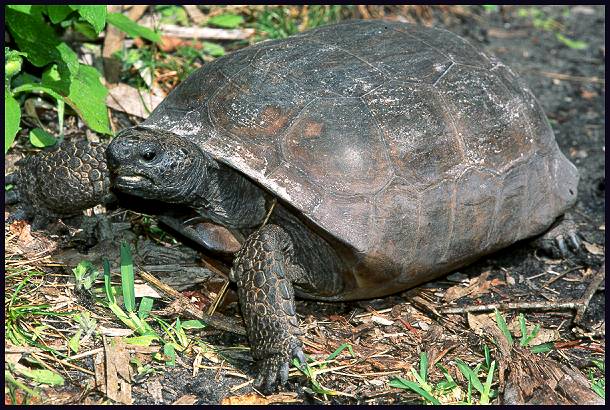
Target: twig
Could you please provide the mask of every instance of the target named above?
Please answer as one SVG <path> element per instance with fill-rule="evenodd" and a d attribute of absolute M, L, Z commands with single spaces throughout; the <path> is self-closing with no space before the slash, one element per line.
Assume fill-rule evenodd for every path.
<path fill-rule="evenodd" d="M 563 272 L 559 273 L 554 277 L 547 281 L 542 287 L 546 287 L 565 276 L 567 274 L 580 269 L 584 267 L 581 266 L 577 266 L 577 267 L 569 269 Z"/>
<path fill-rule="evenodd" d="M 560 73 L 544 71 L 534 70 L 527 70 L 535 74 L 537 74 L 546 77 L 560 80 L 580 82 L 591 83 L 596 83 L 605 84 L 605 80 L 599 78 L 595 76 L 590 77 L 576 76 Z"/>
<path fill-rule="evenodd" d="M 485 312 L 492 311 L 496 309 L 501 310 L 572 310 L 578 308 L 582 301 L 570 301 L 568 302 L 526 302 L 504 303 L 491 304 L 474 306 L 468 306 L 442 309 L 439 311 L 443 314 L 459 314 L 473 312 Z"/>
<path fill-rule="evenodd" d="M 213 315 L 215 312 L 222 299 L 224 298 L 229 282 L 228 280 L 225 280 L 222 287 L 218 293 L 214 301 L 210 306 L 207 313 L 209 315 Z"/>
<path fill-rule="evenodd" d="M 89 370 L 63 360 L 41 352 L 39 353 L 32 353 L 32 356 L 37 359 L 44 366 L 52 370 L 54 370 L 44 363 L 41 359 L 42 358 L 55 361 L 62 365 L 66 366 L 90 375 L 95 375 L 95 373 Z"/>
<path fill-rule="evenodd" d="M 103 351 L 103 347 L 101 347 L 92 350 L 71 356 L 65 359 L 66 361 L 70 361 L 79 359 L 93 355 Z"/>
<path fill-rule="evenodd" d="M 199 26 L 205 23 L 206 19 L 205 15 L 202 13 L 196 5 L 183 5 L 184 8 L 186 12 L 194 23 Z"/>
<path fill-rule="evenodd" d="M 243 40 L 247 39 L 255 33 L 255 30 L 250 28 L 242 29 L 224 29 L 205 27 L 184 27 L 176 25 L 166 24 L 159 25 L 159 30 L 163 36 L 193 39 L 231 40 Z M 152 21 L 144 21 L 144 18 L 141 22 L 141 24 L 146 27 L 153 28 Z"/>
<path fill-rule="evenodd" d="M 277 202 L 277 200 L 275 197 L 272 201 L 270 208 L 261 226 L 261 228 L 264 227 L 267 223 L 272 213 Z"/>
<path fill-rule="evenodd" d="M 605 261 L 604 264 L 601 268 L 596 274 L 593 279 L 590 283 L 586 291 L 581 300 L 580 304 L 577 309 L 576 316 L 575 314 L 574 322 L 578 324 L 582 321 L 583 317 L 591 299 L 605 278 Z"/>
<path fill-rule="evenodd" d="M 180 305 L 186 312 L 194 317 L 207 323 L 211 326 L 217 329 L 227 331 L 241 335 L 246 335 L 245 328 L 235 320 L 217 313 L 213 316 L 207 314 L 200 310 L 183 295 L 169 286 L 163 283 L 153 276 L 142 270 L 138 270 L 141 277 L 167 295 L 177 300 Z"/>

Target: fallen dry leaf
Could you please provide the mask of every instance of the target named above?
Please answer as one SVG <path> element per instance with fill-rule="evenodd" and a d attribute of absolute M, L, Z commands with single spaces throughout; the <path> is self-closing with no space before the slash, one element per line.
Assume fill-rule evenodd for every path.
<path fill-rule="evenodd" d="M 534 339 L 530 342 L 530 346 L 535 346 L 544 343 L 558 341 L 561 337 L 559 331 L 556 329 L 552 329 L 540 328 L 538 333 Z M 514 336 L 519 338 L 522 336 L 518 316 L 515 316 L 512 321 L 508 325 L 509 329 Z M 536 325 L 526 325 L 526 329 L 529 335 L 532 332 Z"/>
<path fill-rule="evenodd" d="M 582 241 L 583 245 L 587 250 L 590 253 L 594 255 L 604 255 L 604 248 L 596 244 L 589 243 L 585 241 Z"/>
<path fill-rule="evenodd" d="M 179 398 L 172 403 L 172 405 L 180 405 L 178 404 L 187 405 L 191 405 L 196 404 L 198 400 L 199 400 L 197 396 L 191 395 L 184 395 Z"/>
<path fill-rule="evenodd" d="M 131 377 L 132 369 L 130 365 L 130 356 L 126 349 L 122 338 L 113 338 L 104 344 L 104 349 L 105 367 L 106 371 L 105 378 L 105 393 L 111 399 L 120 403 L 127 404 L 132 404 L 131 385 Z"/>
<path fill-rule="evenodd" d="M 147 118 L 150 113 L 155 108 L 163 101 L 164 97 L 153 94 L 149 92 L 142 92 L 135 88 L 125 84 L 120 83 L 110 89 L 105 101 L 109 107 L 122 112 L 142 118 Z"/>
<path fill-rule="evenodd" d="M 492 286 L 497 286 L 505 284 L 505 282 L 497 278 L 490 281 L 487 279 L 491 271 L 486 271 L 479 276 L 471 279 L 469 285 L 465 287 L 459 284 L 451 287 L 447 289 L 443 298 L 446 303 L 452 302 L 460 298 L 471 294 L 480 295 L 488 292 Z"/>
<path fill-rule="evenodd" d="M 278 394 L 270 395 L 265 397 L 257 394 L 249 394 L 237 396 L 232 396 L 224 398 L 221 402 L 221 404 L 226 405 L 265 405 L 275 403 L 288 403 L 295 402 L 299 401 L 296 393 L 280 393 Z"/>
<path fill-rule="evenodd" d="M 590 100 L 599 95 L 594 91 L 590 91 L 585 89 L 581 91 L 581 97 L 585 99 L 586 100 Z"/>

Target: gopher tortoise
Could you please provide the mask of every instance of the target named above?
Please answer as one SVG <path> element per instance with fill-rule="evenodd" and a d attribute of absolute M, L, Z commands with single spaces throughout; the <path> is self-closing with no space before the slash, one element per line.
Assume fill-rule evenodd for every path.
<path fill-rule="evenodd" d="M 171 92 L 142 124 L 121 131 L 106 149 L 107 170 L 102 146 L 69 143 L 30 159 L 11 179 L 17 185 L 7 202 L 21 202 L 23 213 L 60 217 L 109 198 L 108 183 L 114 192 L 173 205 L 161 216 L 167 224 L 208 249 L 235 255 L 230 278 L 237 283 L 240 305 L 259 374 L 255 384 L 267 392 L 286 381 L 291 358 L 304 360 L 293 296 L 328 301 L 341 301 L 379 297 L 398 292 L 439 276 L 522 239 L 542 234 L 576 202 L 578 171 L 560 151 L 544 112 L 526 85 L 507 67 L 449 31 L 395 22 L 375 21 L 351 21 L 315 29 L 283 40 L 261 42 L 205 64 Z M 562 231 L 557 244 L 563 251 L 567 240 L 577 248 L 579 241 L 573 232 Z M 41 186 L 33 168 L 54 169 Z"/>

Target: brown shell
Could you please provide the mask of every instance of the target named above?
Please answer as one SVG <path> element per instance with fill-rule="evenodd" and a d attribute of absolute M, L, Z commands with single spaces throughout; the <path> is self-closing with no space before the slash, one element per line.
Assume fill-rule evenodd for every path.
<path fill-rule="evenodd" d="M 460 266 L 484 254 L 543 231 L 576 200 L 578 171 L 561 153 L 543 111 L 527 87 L 501 62 L 480 52 L 463 39 L 447 31 L 394 22 L 354 21 L 320 28 L 283 40 L 262 42 L 233 53 L 204 66 L 173 91 L 142 125 L 165 129 L 194 140 L 217 159 L 237 169 L 300 211 L 309 221 L 352 249 L 357 261 L 348 279 L 354 284 L 343 298 L 379 295 L 411 286 Z"/>

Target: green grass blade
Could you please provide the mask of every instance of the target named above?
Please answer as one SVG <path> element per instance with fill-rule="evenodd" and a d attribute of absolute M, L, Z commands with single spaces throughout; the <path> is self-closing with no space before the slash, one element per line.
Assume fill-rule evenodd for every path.
<path fill-rule="evenodd" d="M 412 381 L 402 378 L 398 377 L 390 381 L 389 386 L 404 389 L 410 389 L 418 394 L 424 399 L 435 405 L 440 405 L 440 402 L 428 392 L 423 389 L 416 383 Z"/>
<path fill-rule="evenodd" d="M 497 309 L 495 309 L 495 314 L 496 322 L 499 328 L 507 340 L 509 344 L 509 346 L 513 346 L 514 341 L 506 323 L 506 322 L 503 317 Z"/>
<path fill-rule="evenodd" d="M 142 320 L 146 319 L 149 315 L 153 307 L 154 301 L 155 300 L 151 298 L 146 296 L 141 299 L 138 310 L 138 315 Z"/>
<path fill-rule="evenodd" d="M 518 317 L 521 333 L 520 346 L 523 347 L 527 346 L 528 343 L 527 338 L 528 337 L 525 319 L 523 314 L 521 312 Z"/>
<path fill-rule="evenodd" d="M 427 382 L 428 362 L 428 360 L 426 352 L 421 352 L 420 355 L 420 370 L 419 370 L 421 378 L 424 382 Z"/>
<path fill-rule="evenodd" d="M 534 353 L 546 353 L 550 351 L 554 348 L 554 343 L 552 342 L 542 344 L 531 347 L 531 352 Z"/>
<path fill-rule="evenodd" d="M 490 369 L 489 368 L 491 364 L 491 356 L 489 347 L 485 344 L 486 345 L 483 345 L 485 360 L 485 362 L 486 368 Z"/>
<path fill-rule="evenodd" d="M 111 284 L 110 275 L 110 265 L 108 260 L 104 258 L 103 262 L 104 276 L 104 288 L 107 300 L 110 305 L 116 304 L 116 301 L 113 292 Z"/>
<path fill-rule="evenodd" d="M 133 260 L 129 246 L 124 240 L 121 244 L 120 253 L 120 259 L 121 265 L 120 269 L 121 273 L 121 282 L 123 294 L 123 298 L 125 309 L 129 312 L 135 312 L 135 296 L 134 279 Z"/>
<path fill-rule="evenodd" d="M 489 369 L 486 380 L 484 385 L 484 389 L 481 396 L 481 400 L 480 403 L 483 404 L 489 404 L 490 398 L 491 388 L 493 381 L 493 376 L 495 369 L 496 364 L 495 360 L 494 360 L 489 368 Z"/>
<path fill-rule="evenodd" d="M 352 347 L 349 343 L 343 343 L 332 353 L 326 358 L 326 361 L 329 361 L 335 359 L 343 350 L 348 349 L 348 350 L 353 358 L 355 356 Z"/>
<path fill-rule="evenodd" d="M 456 365 L 457 363 L 458 368 L 467 379 L 474 388 L 481 393 L 483 393 L 484 389 L 482 384 L 478 378 L 476 371 L 472 371 L 467 364 L 460 360 L 456 360 Z M 480 368 L 479 364 L 476 369 Z"/>

